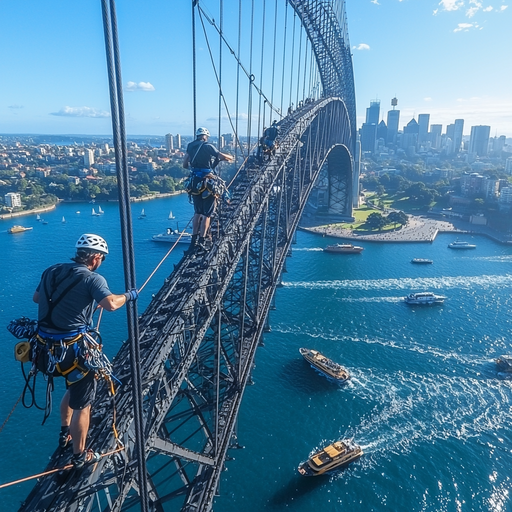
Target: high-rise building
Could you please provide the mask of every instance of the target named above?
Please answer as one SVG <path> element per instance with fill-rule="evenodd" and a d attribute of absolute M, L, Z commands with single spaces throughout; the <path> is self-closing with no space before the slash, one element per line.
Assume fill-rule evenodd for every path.
<path fill-rule="evenodd" d="M 400 110 L 389 110 L 387 118 L 387 144 L 396 144 L 399 125 Z"/>
<path fill-rule="evenodd" d="M 353 208 L 358 208 L 360 205 L 360 179 L 361 157 L 361 145 L 359 136 L 356 137 L 356 142 L 354 160 L 354 167 L 352 189 L 352 194 Z"/>
<path fill-rule="evenodd" d="M 432 148 L 437 149 L 439 149 L 441 144 L 442 125 L 440 124 L 432 124 L 430 128 L 430 137 Z"/>
<path fill-rule="evenodd" d="M 508 157 L 506 160 L 505 165 L 505 173 L 509 175 L 512 175 L 512 157 Z"/>
<path fill-rule="evenodd" d="M 418 134 L 418 144 L 420 145 L 428 141 L 429 126 L 430 114 L 419 114 L 418 119 L 418 125 L 419 129 Z"/>
<path fill-rule="evenodd" d="M 377 126 L 379 122 L 380 116 L 380 100 L 375 100 L 370 102 L 370 107 L 366 109 L 366 123 L 369 124 L 374 124 Z"/>
<path fill-rule="evenodd" d="M 416 120 L 414 118 L 403 128 L 402 143 L 401 142 L 402 148 L 406 149 L 417 146 L 419 130 L 419 126 Z"/>
<path fill-rule="evenodd" d="M 468 153 L 472 155 L 482 156 L 486 156 L 488 152 L 488 148 L 490 132 L 490 126 L 478 125 L 480 126 L 472 126 L 471 130 Z"/>
<path fill-rule="evenodd" d="M 373 153 L 375 151 L 376 141 L 377 125 L 373 123 L 364 123 L 362 126 L 360 133 L 361 133 L 361 148 L 362 152 L 369 152 Z"/>
<path fill-rule="evenodd" d="M 169 133 L 165 135 L 165 143 L 167 152 L 171 152 L 174 148 L 174 142 L 173 135 Z"/>
<path fill-rule="evenodd" d="M 180 150 L 182 146 L 182 141 L 181 136 L 182 135 L 178 134 L 176 136 L 176 147 L 179 151 Z"/>
<path fill-rule="evenodd" d="M 92 166 L 94 163 L 94 152 L 90 149 L 85 149 L 84 154 L 84 158 L 83 156 L 84 162 L 84 166 L 88 168 Z"/>
<path fill-rule="evenodd" d="M 454 153 L 458 153 L 460 151 L 462 144 L 463 131 L 464 121 L 463 119 L 456 119 L 454 125 L 455 125 L 454 129 L 453 144 L 453 151 Z"/>
<path fill-rule="evenodd" d="M 378 139 L 382 139 L 385 145 L 387 138 L 387 128 L 386 124 L 383 119 L 378 125 L 377 127 L 377 131 L 376 138 Z"/>

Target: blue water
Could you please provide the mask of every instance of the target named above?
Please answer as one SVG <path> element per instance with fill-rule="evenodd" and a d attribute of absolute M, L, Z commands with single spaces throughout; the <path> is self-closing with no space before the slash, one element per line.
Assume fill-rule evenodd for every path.
<path fill-rule="evenodd" d="M 512 351 L 512 249 L 480 237 L 466 237 L 478 245 L 474 251 L 452 251 L 446 246 L 454 237 L 441 234 L 433 244 L 366 244 L 361 255 L 338 255 L 321 252 L 329 240 L 300 231 L 276 298 L 276 310 L 270 313 L 271 332 L 264 335 L 265 346 L 258 349 L 253 377 L 255 384 L 246 390 L 238 424 L 238 439 L 245 449 L 232 451 L 215 503 L 215 512 L 258 512 L 262 510 L 323 511 L 511 511 L 512 423 L 512 381 L 498 373 L 493 358 Z M 31 218 L 0 222 L 1 265 L 0 302 L 0 326 L 20 315 L 36 315 L 30 299 L 41 272 L 48 265 L 72 255 L 73 243 L 83 231 L 97 232 L 108 240 L 112 252 L 101 268 L 114 292 L 123 291 L 117 204 L 103 204 L 104 217 L 90 217 L 90 205 L 65 204 L 44 217 L 50 222 L 44 227 Z M 41 412 L 18 407 L 0 436 L 0 482 L 8 481 L 41 470 L 55 447 L 58 428 L 57 409 L 44 427 L 40 427 Z M 191 214 L 185 196 L 134 204 L 134 229 L 138 282 L 143 282 L 168 249 L 148 240 L 168 226 L 167 215 L 171 209 L 183 227 Z M 299 476 L 295 468 L 314 450 L 342 437 L 351 437 L 365 449 L 364 457 L 339 474 L 309 479 Z M 11 356 L 15 340 L 6 330 L 2 338 L 5 357 L 0 363 L 4 385 L 0 390 L 0 423 L 6 417 L 23 388 L 19 368 Z M 318 376 L 302 359 L 297 350 L 302 346 L 319 350 L 348 368 L 353 378 L 347 386 L 339 387 Z M 125 311 L 105 314 L 101 326 L 107 352 L 113 356 L 125 334 Z M 400 299 L 409 292 L 433 290 L 449 297 L 443 306 L 422 308 L 406 306 Z M 180 256 L 172 254 L 140 297 L 142 309 Z M 13 510 L 31 487 L 29 483 L 0 491 L 6 510 Z M 14 223 L 34 226 L 34 230 L 15 236 L 4 233 Z M 413 256 L 434 259 L 434 265 L 411 265 Z M 136 219 L 143 206 L 148 216 L 143 220 Z"/>

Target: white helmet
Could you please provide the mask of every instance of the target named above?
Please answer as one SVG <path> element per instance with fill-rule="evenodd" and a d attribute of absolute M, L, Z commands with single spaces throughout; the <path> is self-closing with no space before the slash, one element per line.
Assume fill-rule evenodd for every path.
<path fill-rule="evenodd" d="M 196 137 L 203 135 L 206 135 L 208 138 L 210 135 L 210 133 L 208 129 L 203 127 L 201 127 L 197 129 L 196 133 Z"/>
<path fill-rule="evenodd" d="M 105 240 L 101 236 L 94 234 L 83 234 L 78 240 L 75 245 L 75 248 L 80 249 L 88 249 L 102 253 L 107 254 L 109 253 L 107 244 Z"/>

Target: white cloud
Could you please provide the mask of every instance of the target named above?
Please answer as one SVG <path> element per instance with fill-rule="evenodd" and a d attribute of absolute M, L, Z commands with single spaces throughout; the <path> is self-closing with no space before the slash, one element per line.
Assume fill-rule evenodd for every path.
<path fill-rule="evenodd" d="M 139 91 L 150 92 L 155 90 L 155 87 L 149 82 L 141 82 L 137 83 L 132 81 L 128 81 L 126 86 L 126 90 L 129 91 Z"/>
<path fill-rule="evenodd" d="M 500 7 L 500 11 L 503 11 L 508 8 L 508 5 L 503 5 Z"/>
<path fill-rule="evenodd" d="M 58 116 L 71 117 L 79 117 L 102 118 L 106 118 L 110 117 L 110 113 L 108 112 L 89 107 L 72 107 L 66 106 L 57 112 L 50 113 L 50 115 Z"/>
<path fill-rule="evenodd" d="M 358 50 L 370 50 L 370 46 L 369 45 L 364 43 L 360 43 L 359 45 L 355 46 L 353 46 L 353 49 Z"/>
<path fill-rule="evenodd" d="M 425 96 L 424 101 L 428 102 L 432 101 L 432 98 L 430 97 L 426 97 Z"/>
<path fill-rule="evenodd" d="M 454 11 L 459 9 L 460 8 L 464 7 L 464 2 L 460 0 L 441 0 L 438 4 L 442 6 L 443 10 L 450 11 Z"/>
<path fill-rule="evenodd" d="M 489 12 L 493 10 L 493 7 L 491 6 L 489 6 L 483 9 L 484 12 Z"/>
<path fill-rule="evenodd" d="M 371 0 L 371 4 L 372 3 L 376 5 L 380 5 L 379 1 L 377 0 Z"/>
<path fill-rule="evenodd" d="M 478 24 L 474 23 L 459 23 L 457 28 L 454 29 L 453 32 L 458 32 L 463 31 L 467 32 L 468 31 L 472 28 L 479 28 Z"/>

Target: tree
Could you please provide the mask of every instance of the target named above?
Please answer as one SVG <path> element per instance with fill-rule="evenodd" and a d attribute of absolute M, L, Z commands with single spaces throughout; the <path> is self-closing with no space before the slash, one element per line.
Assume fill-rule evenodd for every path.
<path fill-rule="evenodd" d="M 381 229 L 387 224 L 386 219 L 381 215 L 383 214 L 376 212 L 372 212 L 368 217 L 365 224 L 372 229 L 376 229 L 380 230 Z"/>
<path fill-rule="evenodd" d="M 404 212 L 400 211 L 394 211 L 389 213 L 387 217 L 388 222 L 393 223 L 395 228 L 397 224 L 404 225 L 407 223 L 408 219 L 407 215 Z"/>

